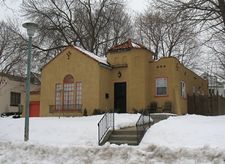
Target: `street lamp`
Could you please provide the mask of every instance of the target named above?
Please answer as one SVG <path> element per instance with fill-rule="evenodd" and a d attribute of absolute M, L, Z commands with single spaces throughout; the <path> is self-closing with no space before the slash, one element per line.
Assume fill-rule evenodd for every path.
<path fill-rule="evenodd" d="M 32 37 L 33 37 L 35 32 L 38 27 L 38 25 L 34 23 L 29 22 L 22 24 L 22 26 L 27 29 L 27 33 L 29 37 L 28 47 L 28 51 L 27 66 L 27 70 L 26 87 L 26 94 L 25 111 L 25 122 L 24 137 L 24 141 L 28 141 L 29 139 L 29 109 L 30 93 L 30 75 L 31 63 L 31 59 L 32 53 L 31 55 L 32 43 Z"/>

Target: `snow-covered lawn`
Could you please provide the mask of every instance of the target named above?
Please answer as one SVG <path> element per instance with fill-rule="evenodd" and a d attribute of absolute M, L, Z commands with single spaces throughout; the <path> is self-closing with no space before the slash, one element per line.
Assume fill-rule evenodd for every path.
<path fill-rule="evenodd" d="M 0 164 L 6 163 L 8 164 L 15 163 L 20 164 L 25 163 L 62 164 L 66 163 L 77 164 L 87 164 L 91 163 L 95 164 L 112 163 L 130 163 L 134 164 L 139 163 L 174 163 L 181 164 L 186 163 L 190 164 L 201 163 L 225 163 L 225 116 L 205 117 L 206 116 L 188 115 L 175 117 L 171 117 L 152 126 L 147 132 L 139 146 L 119 145 L 121 146 L 107 144 L 100 146 L 97 145 L 97 124 L 103 115 L 97 116 L 82 117 L 42 118 L 30 118 L 30 141 L 23 143 L 24 123 L 24 118 L 19 119 L 5 118 L 0 118 Z M 137 114 L 116 114 L 115 117 L 116 126 L 117 128 L 135 125 L 139 115 Z"/>
<path fill-rule="evenodd" d="M 58 146 L 98 146 L 98 132 L 97 125 L 99 121 L 102 117 L 102 115 L 96 115 L 98 116 L 80 117 L 60 117 L 62 118 L 54 117 L 48 117 L 38 118 L 30 117 L 30 129 L 29 131 L 30 137 L 29 143 L 36 144 Z M 15 142 L 23 142 L 24 138 L 24 118 L 18 119 L 14 119 L 7 117 L 9 118 L 0 118 L 0 141 L 8 142 L 6 141 Z M 129 126 L 135 126 L 136 122 L 140 115 L 140 114 L 135 115 L 127 114 L 115 114 L 115 127 L 116 129 Z"/>
<path fill-rule="evenodd" d="M 225 149 L 225 116 L 216 116 L 210 117 L 195 115 L 184 115 L 186 116 L 171 117 L 156 124 L 151 127 L 147 132 L 147 133 L 143 139 L 141 144 L 143 145 L 150 144 L 154 144 L 168 147 L 173 148 L 171 147 L 181 148 L 179 147 L 196 148 L 201 148 L 207 146 L 212 148 L 216 148 Z"/>

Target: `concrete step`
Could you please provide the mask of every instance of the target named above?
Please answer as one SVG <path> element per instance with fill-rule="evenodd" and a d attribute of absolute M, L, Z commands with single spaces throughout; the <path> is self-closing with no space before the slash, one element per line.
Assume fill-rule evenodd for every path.
<path fill-rule="evenodd" d="M 138 145 L 137 142 L 138 141 L 128 141 L 114 140 L 111 140 L 107 141 L 111 143 L 109 144 L 115 144 L 119 145 L 123 144 L 134 145 Z"/>
<path fill-rule="evenodd" d="M 109 142 L 111 144 L 115 144 L 119 145 L 123 144 L 134 145 L 138 145 L 137 138 L 137 130 L 135 126 L 133 127 L 129 127 L 121 129 L 119 129 L 112 131 L 108 138 L 104 141 L 107 142 Z M 145 127 L 147 128 L 146 129 L 150 126 L 149 125 Z"/>
<path fill-rule="evenodd" d="M 115 140 L 128 141 L 136 141 L 137 139 L 137 135 L 116 135 L 112 134 L 109 139 L 111 140 Z"/>
<path fill-rule="evenodd" d="M 114 130 L 112 134 L 115 135 L 137 135 L 137 131 L 135 130 L 136 131 L 132 130 L 115 130 L 115 132 Z"/>
<path fill-rule="evenodd" d="M 137 145 L 137 134 L 136 127 L 132 127 L 132 128 L 121 129 L 113 131 L 108 140 L 111 144 L 119 144 L 117 145 L 124 144 L 133 145 Z"/>

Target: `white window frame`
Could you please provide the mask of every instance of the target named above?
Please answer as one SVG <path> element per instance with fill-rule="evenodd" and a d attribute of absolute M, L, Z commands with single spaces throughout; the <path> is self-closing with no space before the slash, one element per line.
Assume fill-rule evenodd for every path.
<path fill-rule="evenodd" d="M 155 83 L 156 81 L 156 96 L 168 96 L 168 78 L 156 78 Z M 161 89 L 165 89 L 162 93 L 158 93 L 160 92 L 158 91 L 162 92 L 159 90 L 161 87 Z"/>
<path fill-rule="evenodd" d="M 55 85 L 55 100 L 56 110 L 60 110 L 62 107 L 62 84 L 58 83 Z"/>
<path fill-rule="evenodd" d="M 186 98 L 186 83 L 183 81 L 181 81 L 180 84 L 181 93 L 181 97 Z"/>
<path fill-rule="evenodd" d="M 196 94 L 196 88 L 197 87 L 193 86 L 192 91 L 193 94 Z"/>
<path fill-rule="evenodd" d="M 82 82 L 77 82 L 76 85 L 76 104 L 78 107 L 79 108 L 82 104 Z"/>

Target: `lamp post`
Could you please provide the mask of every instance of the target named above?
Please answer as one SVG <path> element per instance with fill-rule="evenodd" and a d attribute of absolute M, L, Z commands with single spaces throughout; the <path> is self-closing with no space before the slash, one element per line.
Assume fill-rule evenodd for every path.
<path fill-rule="evenodd" d="M 28 141 L 29 139 L 29 109 L 30 93 L 30 77 L 31 63 L 31 59 L 32 53 L 31 55 L 32 43 L 32 37 L 33 37 L 35 32 L 38 27 L 38 25 L 34 23 L 28 22 L 26 24 L 25 22 L 22 26 L 27 29 L 27 33 L 29 38 L 28 47 L 28 51 L 27 66 L 27 70 L 26 87 L 26 93 L 25 110 L 25 122 L 24 137 L 24 141 Z"/>

